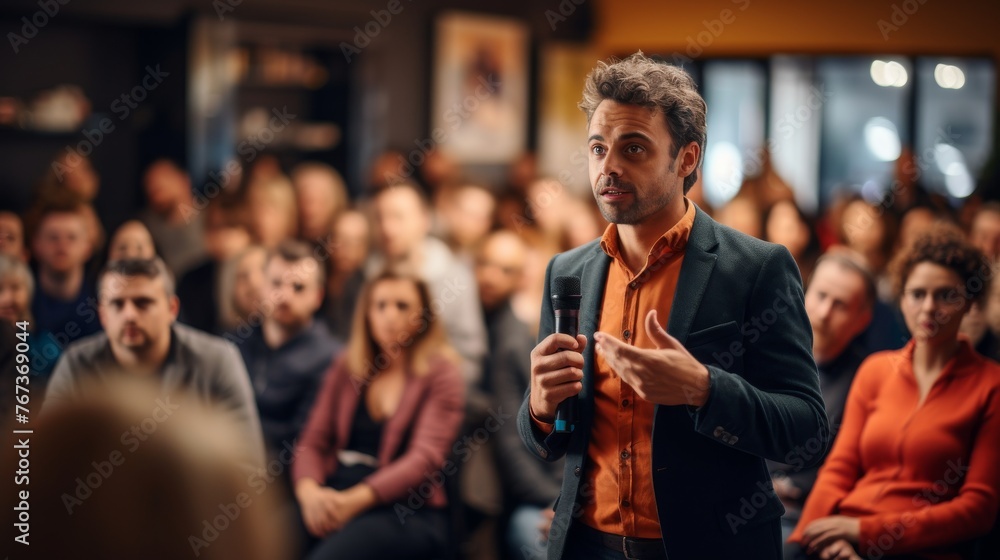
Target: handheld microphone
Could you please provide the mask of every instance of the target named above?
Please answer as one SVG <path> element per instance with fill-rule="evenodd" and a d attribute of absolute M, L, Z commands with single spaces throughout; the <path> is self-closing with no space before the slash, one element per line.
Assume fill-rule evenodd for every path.
<path fill-rule="evenodd" d="M 555 278 L 554 289 L 551 297 L 555 318 L 555 332 L 569 335 L 575 339 L 578 333 L 580 301 L 582 297 L 581 292 L 581 278 L 574 276 L 560 276 Z M 559 433 L 569 433 L 573 431 L 576 419 L 575 415 L 578 397 L 573 396 L 558 404 L 554 424 L 554 432 Z"/>

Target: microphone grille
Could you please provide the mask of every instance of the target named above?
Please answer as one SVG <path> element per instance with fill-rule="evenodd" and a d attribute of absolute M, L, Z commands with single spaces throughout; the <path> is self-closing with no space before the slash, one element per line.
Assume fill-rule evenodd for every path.
<path fill-rule="evenodd" d="M 581 296 L 581 278 L 574 276 L 560 276 L 555 278 L 553 295 L 557 297 L 562 297 Z"/>

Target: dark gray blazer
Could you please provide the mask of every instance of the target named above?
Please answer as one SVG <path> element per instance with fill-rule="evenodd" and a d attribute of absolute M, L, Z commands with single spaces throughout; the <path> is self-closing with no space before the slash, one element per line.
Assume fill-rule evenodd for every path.
<path fill-rule="evenodd" d="M 708 402 L 698 410 L 687 406 L 656 406 L 652 434 L 652 481 L 665 548 L 671 560 L 723 560 L 742 559 L 781 560 L 780 519 L 784 509 L 772 489 L 764 459 L 816 464 L 829 445 L 828 424 L 813 357 L 811 328 L 805 312 L 800 274 L 786 248 L 753 238 L 719 224 L 698 208 L 689 239 L 667 325 L 668 332 L 709 368 L 712 388 Z M 543 338 L 555 331 L 550 296 L 553 278 L 569 274 L 582 277 L 582 299 L 579 331 L 588 337 L 577 427 L 571 436 L 540 433 L 530 420 L 527 396 L 518 414 L 519 433 L 530 450 L 548 462 L 566 456 L 562 488 L 550 534 L 549 559 L 561 559 L 570 522 L 578 517 L 594 490 L 582 486 L 593 411 L 594 371 L 593 335 L 598 325 L 610 259 L 595 241 L 555 257 L 548 265 L 539 336 Z"/>

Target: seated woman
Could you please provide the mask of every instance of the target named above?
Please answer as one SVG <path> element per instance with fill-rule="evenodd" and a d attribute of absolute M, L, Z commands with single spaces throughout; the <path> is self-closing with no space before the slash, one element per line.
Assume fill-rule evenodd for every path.
<path fill-rule="evenodd" d="M 962 316 L 988 292 L 992 271 L 980 252 L 951 232 L 934 232 L 918 241 L 894 263 L 901 310 L 913 339 L 902 349 L 874 354 L 860 366 L 849 394 L 841 427 L 787 548 L 785 558 L 920 558 L 940 560 L 964 558 L 970 542 L 989 532 L 997 515 L 1000 469 L 1000 365 L 974 352 L 968 340 L 958 334 Z"/>
<path fill-rule="evenodd" d="M 292 471 L 295 492 L 308 534 L 320 540 L 310 551 L 310 559 L 335 559 L 432 558 L 444 550 L 447 536 L 446 503 L 443 475 L 449 473 L 444 463 L 464 417 L 464 382 L 459 371 L 457 354 L 449 347 L 441 323 L 436 320 L 425 283 L 409 276 L 385 272 L 370 282 L 356 308 L 352 334 L 343 358 L 335 362 L 328 373 L 297 446 Z"/>

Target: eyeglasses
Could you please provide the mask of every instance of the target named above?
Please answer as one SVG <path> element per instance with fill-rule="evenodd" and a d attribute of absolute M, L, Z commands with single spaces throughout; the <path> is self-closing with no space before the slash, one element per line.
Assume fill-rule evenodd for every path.
<path fill-rule="evenodd" d="M 955 288 L 945 288 L 931 291 L 920 288 L 904 290 L 903 295 L 903 301 L 914 304 L 922 304 L 928 295 L 930 295 L 935 305 L 942 306 L 959 306 L 964 303 L 966 297 Z"/>

